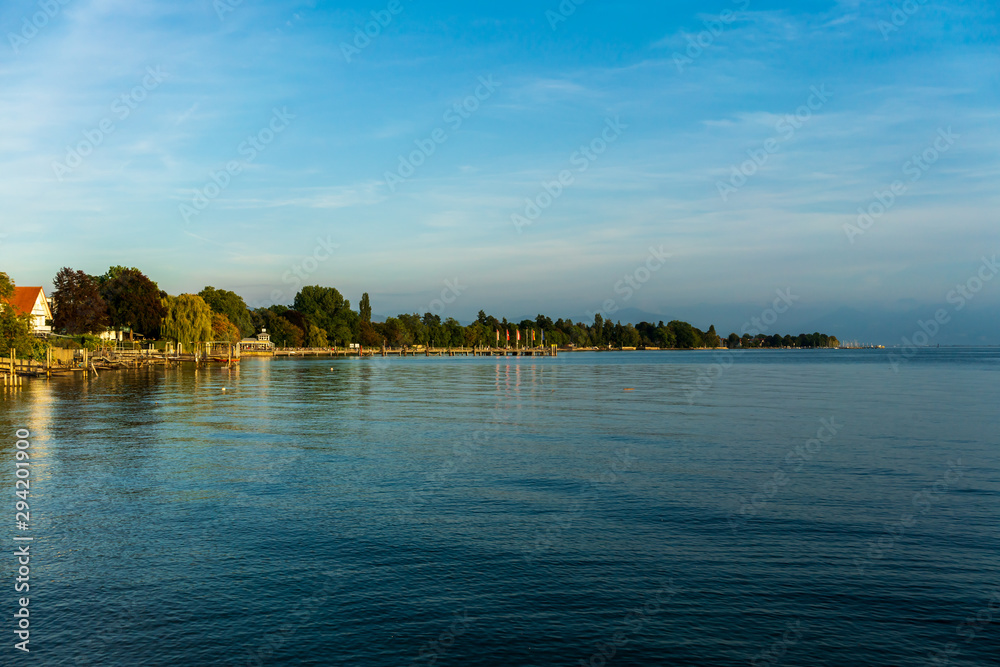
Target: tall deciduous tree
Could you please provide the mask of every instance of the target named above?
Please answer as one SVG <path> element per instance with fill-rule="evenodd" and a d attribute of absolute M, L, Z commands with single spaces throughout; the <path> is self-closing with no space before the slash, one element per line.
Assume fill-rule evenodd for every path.
<path fill-rule="evenodd" d="M 343 343 L 352 339 L 358 314 L 351 310 L 349 301 L 345 300 L 339 291 L 334 288 L 317 286 L 306 286 L 295 296 L 294 309 L 306 315 L 312 323 L 326 330 L 330 339 Z"/>
<path fill-rule="evenodd" d="M 211 286 L 207 286 L 198 294 L 211 308 L 215 312 L 226 316 L 230 322 L 238 328 L 242 336 L 250 336 L 256 332 L 248 308 L 242 297 L 233 292 L 225 290 L 218 290 Z"/>
<path fill-rule="evenodd" d="M 704 339 L 705 346 L 708 347 L 715 348 L 720 346 L 720 340 L 713 323 L 710 327 L 707 333 L 705 334 Z"/>
<path fill-rule="evenodd" d="M 213 311 L 212 316 L 212 339 L 215 341 L 226 342 L 232 345 L 240 341 L 242 337 L 240 330 L 224 315 Z"/>
<path fill-rule="evenodd" d="M 107 306 L 100 293 L 98 281 L 82 271 L 64 267 L 57 274 L 53 282 L 55 289 L 53 293 L 53 329 L 72 335 L 100 333 L 107 329 L 110 323 Z"/>
<path fill-rule="evenodd" d="M 686 349 L 694 348 L 699 346 L 701 342 L 694 328 L 689 323 L 675 320 L 670 322 L 668 326 L 673 333 L 675 338 L 675 343 L 677 348 Z"/>
<path fill-rule="evenodd" d="M 183 294 L 176 297 L 165 297 L 163 305 L 166 314 L 163 319 L 161 328 L 164 336 L 168 339 L 178 343 L 193 343 L 211 340 L 213 334 L 212 325 L 212 311 L 202 298 L 196 295 L 188 294 Z"/>
<path fill-rule="evenodd" d="M 110 268 L 108 272 L 99 279 L 101 286 L 101 294 L 107 304 L 111 326 L 118 330 L 128 329 L 130 341 L 135 331 L 149 335 L 158 330 L 165 314 L 160 291 L 156 284 L 136 268 L 127 268 L 115 266 Z"/>
<path fill-rule="evenodd" d="M 283 318 L 302 331 L 305 337 L 310 330 L 312 324 L 304 314 L 298 311 L 290 309 L 286 309 L 279 312 L 279 317 Z"/>
<path fill-rule="evenodd" d="M 366 347 L 380 346 L 384 340 L 384 336 L 369 322 L 361 321 L 358 326 L 358 342 L 362 345 Z"/>
<path fill-rule="evenodd" d="M 360 321 L 364 323 L 371 323 L 372 311 L 369 296 L 367 292 L 364 292 L 359 303 L 359 311 Z"/>

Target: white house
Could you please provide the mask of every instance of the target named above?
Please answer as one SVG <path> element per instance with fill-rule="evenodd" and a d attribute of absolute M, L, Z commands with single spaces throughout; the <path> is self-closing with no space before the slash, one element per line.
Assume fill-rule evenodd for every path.
<path fill-rule="evenodd" d="M 266 329 L 262 329 L 261 333 L 257 334 L 256 338 L 245 338 L 240 341 L 239 348 L 241 352 L 270 352 L 274 350 L 274 345 L 270 340 L 270 336 L 266 331 Z"/>
<path fill-rule="evenodd" d="M 37 287 L 14 287 L 14 294 L 9 303 L 19 315 L 31 314 L 32 320 L 32 332 L 37 335 L 46 335 L 52 332 L 50 323 L 53 317 L 48 301 L 41 286 Z"/>

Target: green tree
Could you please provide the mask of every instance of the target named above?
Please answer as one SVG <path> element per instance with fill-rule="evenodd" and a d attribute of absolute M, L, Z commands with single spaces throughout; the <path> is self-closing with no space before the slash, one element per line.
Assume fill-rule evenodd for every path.
<path fill-rule="evenodd" d="M 40 359 L 44 352 L 45 345 L 32 334 L 32 318 L 30 314 L 19 314 L 9 303 L 15 292 L 15 284 L 6 273 L 0 272 L 0 356 L 8 356 L 11 348 L 15 349 L 16 355 L 22 358 L 29 358 Z"/>
<path fill-rule="evenodd" d="M 673 321 L 669 323 L 668 328 L 673 332 L 675 341 L 675 347 L 682 349 L 691 349 L 699 346 L 701 342 L 696 330 L 689 323 L 680 321 Z"/>
<path fill-rule="evenodd" d="M 408 334 L 398 318 L 389 317 L 382 323 L 375 326 L 377 331 L 381 333 L 388 347 L 396 348 L 412 344 L 412 340 L 409 340 Z"/>
<path fill-rule="evenodd" d="M 441 316 L 428 312 L 422 317 L 422 323 L 424 327 L 424 338 L 421 342 L 438 347 L 443 347 L 447 346 L 446 335 L 442 326 Z"/>
<path fill-rule="evenodd" d="M 640 335 L 637 329 L 630 324 L 629 324 L 622 328 L 622 337 L 621 341 L 622 347 L 638 347 L 641 341 Z"/>
<path fill-rule="evenodd" d="M 233 292 L 225 290 L 218 290 L 211 286 L 206 286 L 198 295 L 208 304 L 213 311 L 226 316 L 229 321 L 239 329 L 241 336 L 246 337 L 253 335 L 256 331 L 247 306 L 243 298 Z"/>
<path fill-rule="evenodd" d="M 708 330 L 704 337 L 705 347 L 715 348 L 720 347 L 721 342 L 713 323 Z"/>
<path fill-rule="evenodd" d="M 366 291 L 362 296 L 359 305 L 359 311 L 360 321 L 364 323 L 371 323 L 372 311 L 369 296 Z"/>
<path fill-rule="evenodd" d="M 213 322 L 211 309 L 200 296 L 189 294 L 182 294 L 176 297 L 169 296 L 164 299 L 163 308 L 166 313 L 162 322 L 162 333 L 167 339 L 181 344 L 202 342 L 211 340 L 213 333 L 212 326 Z"/>
<path fill-rule="evenodd" d="M 426 328 L 418 315 L 414 314 L 401 314 L 396 318 L 399 328 L 402 330 L 403 344 L 407 346 L 425 344 L 428 342 L 428 338 Z"/>
<path fill-rule="evenodd" d="M 463 334 L 463 344 L 467 347 L 489 345 L 495 344 L 495 330 L 490 328 L 482 322 L 478 320 L 464 329 Z"/>
<path fill-rule="evenodd" d="M 308 318 L 302 313 L 298 311 L 289 309 L 283 309 L 277 314 L 295 326 L 301 331 L 303 332 L 303 339 L 307 338 L 312 325 Z M 274 310 L 275 306 L 271 308 Z"/>
<path fill-rule="evenodd" d="M 384 339 L 383 335 L 372 323 L 361 320 L 358 326 L 357 342 L 366 347 L 381 346 Z"/>
<path fill-rule="evenodd" d="M 606 342 L 604 335 L 604 320 L 600 313 L 596 313 L 594 317 L 594 322 L 590 329 L 590 337 L 594 345 L 602 345 Z M 570 324 L 572 327 L 572 322 Z"/>
<path fill-rule="evenodd" d="M 101 333 L 106 330 L 110 323 L 107 306 L 100 294 L 98 281 L 82 271 L 75 271 L 68 267 L 64 267 L 57 274 L 53 282 L 55 289 L 53 293 L 53 329 L 72 335 Z"/>
<path fill-rule="evenodd" d="M 111 267 L 107 273 L 99 279 L 101 295 L 106 302 L 111 326 L 118 331 L 128 329 L 130 341 L 135 331 L 149 335 L 158 330 L 165 315 L 165 309 L 160 291 L 156 284 L 136 268 Z"/>
<path fill-rule="evenodd" d="M 309 331 L 307 338 L 306 346 L 314 348 L 324 348 L 328 346 L 327 332 L 313 324 L 310 324 Z"/>
<path fill-rule="evenodd" d="M 443 343 L 451 347 L 461 347 L 464 343 L 464 329 L 460 323 L 453 318 L 448 318 L 442 327 L 444 335 Z"/>
<path fill-rule="evenodd" d="M 358 315 L 351 310 L 349 301 L 345 300 L 339 291 L 332 287 L 312 286 L 305 286 L 296 296 L 294 302 L 294 309 L 306 315 L 311 322 L 326 330 L 331 341 L 338 341 L 342 344 L 352 340 Z"/>
<path fill-rule="evenodd" d="M 283 347 L 291 347 L 296 348 L 303 347 L 306 336 L 305 332 L 299 327 L 286 320 L 283 320 L 287 323 L 283 326 L 276 324 L 281 321 L 281 317 L 275 320 L 276 326 L 275 330 L 272 334 L 272 340 L 276 340 L 276 345 Z"/>

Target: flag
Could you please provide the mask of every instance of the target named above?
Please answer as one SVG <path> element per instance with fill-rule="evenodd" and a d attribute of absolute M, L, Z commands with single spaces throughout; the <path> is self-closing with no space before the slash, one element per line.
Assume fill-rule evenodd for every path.
<path fill-rule="evenodd" d="M 532 342 L 535 342 L 535 330 L 532 330 Z"/>
<path fill-rule="evenodd" d="M 544 345 L 545 338 L 544 337 L 544 330 L 542 330 L 541 333 L 541 341 Z"/>
<path fill-rule="evenodd" d="M 517 331 L 516 329 L 516 340 L 519 342 L 521 338 L 520 332 L 519 328 Z"/>
<path fill-rule="evenodd" d="M 496 338 L 498 344 L 499 342 L 500 333 L 499 330 L 496 330 Z"/>
<path fill-rule="evenodd" d="M 509 330 L 510 329 L 506 330 L 506 337 L 508 344 L 510 341 L 510 339 Z"/>

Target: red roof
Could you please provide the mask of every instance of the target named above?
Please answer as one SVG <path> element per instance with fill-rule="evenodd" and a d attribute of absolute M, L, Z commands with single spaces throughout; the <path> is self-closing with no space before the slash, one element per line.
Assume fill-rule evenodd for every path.
<path fill-rule="evenodd" d="M 21 315 L 30 314 L 33 310 L 43 288 L 40 286 L 36 287 L 15 287 L 14 295 L 8 303 Z"/>

